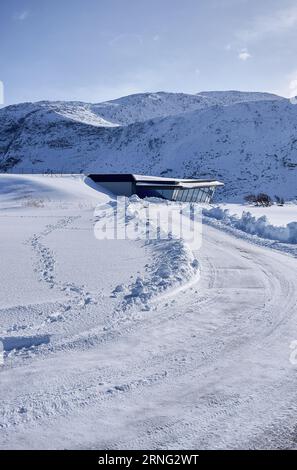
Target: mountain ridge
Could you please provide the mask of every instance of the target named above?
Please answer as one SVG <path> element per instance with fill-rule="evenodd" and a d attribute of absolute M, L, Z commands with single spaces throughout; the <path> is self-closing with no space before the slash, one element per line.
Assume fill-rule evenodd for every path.
<path fill-rule="evenodd" d="M 131 172 L 186 177 L 214 177 L 223 179 L 226 185 L 220 196 L 229 200 L 241 199 L 246 194 L 257 190 L 280 195 L 288 199 L 297 198 L 296 180 L 297 162 L 297 109 L 288 99 L 268 94 L 230 91 L 226 92 L 202 92 L 198 95 L 159 93 L 138 94 L 99 104 L 76 102 L 44 102 L 14 105 L 0 110 L 0 168 L 4 171 L 44 171 L 49 170 L 69 172 Z"/>

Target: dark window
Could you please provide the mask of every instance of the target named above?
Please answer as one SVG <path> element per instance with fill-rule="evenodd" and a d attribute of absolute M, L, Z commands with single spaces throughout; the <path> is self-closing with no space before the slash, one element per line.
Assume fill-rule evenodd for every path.
<path fill-rule="evenodd" d="M 181 201 L 182 199 L 182 195 L 183 191 L 182 190 L 178 190 L 177 201 Z"/>
<path fill-rule="evenodd" d="M 194 189 L 193 192 L 192 202 L 199 202 L 199 189 Z"/>
<path fill-rule="evenodd" d="M 193 201 L 194 194 L 195 190 L 194 189 L 190 189 L 189 192 L 188 197 L 188 201 L 191 202 Z"/>

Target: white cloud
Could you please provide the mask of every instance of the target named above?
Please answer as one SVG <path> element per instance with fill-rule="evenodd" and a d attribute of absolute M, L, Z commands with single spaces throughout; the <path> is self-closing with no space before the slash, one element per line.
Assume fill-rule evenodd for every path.
<path fill-rule="evenodd" d="M 246 61 L 252 57 L 251 55 L 246 48 L 244 49 L 243 49 L 239 52 L 238 57 L 240 60 L 245 61 Z"/>
<path fill-rule="evenodd" d="M 16 14 L 14 17 L 14 19 L 19 21 L 23 21 L 27 19 L 29 15 L 29 12 L 25 10 L 21 12 Z"/>
<path fill-rule="evenodd" d="M 294 28 L 297 24 L 297 5 L 279 10 L 269 15 L 261 16 L 256 17 L 251 23 L 249 28 L 237 32 L 236 36 L 241 40 L 247 42 L 255 41 L 261 39 L 267 35 L 284 33 Z"/>

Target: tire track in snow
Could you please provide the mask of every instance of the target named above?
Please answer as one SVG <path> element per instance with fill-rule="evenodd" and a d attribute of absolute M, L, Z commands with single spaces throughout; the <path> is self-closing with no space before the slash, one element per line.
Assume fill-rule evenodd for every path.
<path fill-rule="evenodd" d="M 284 259 L 278 255 L 276 260 L 268 250 L 252 248 L 248 244 L 234 241 L 215 231 L 208 230 L 202 254 L 202 274 L 207 265 L 212 271 L 199 296 L 188 290 L 188 301 L 178 298 L 172 310 L 164 305 L 150 315 L 141 314 L 137 322 L 131 316 L 129 326 L 123 328 L 123 324 L 114 325 L 114 337 L 106 332 L 106 341 L 112 346 L 130 344 L 131 350 L 120 356 L 123 362 L 121 370 L 90 369 L 89 375 L 81 379 L 67 371 L 63 371 L 63 383 L 53 378 L 48 382 L 46 392 L 19 397 L 14 406 L 14 410 L 6 409 L 7 421 L 15 436 L 14 420 L 20 416 L 18 423 L 27 427 L 26 420 L 36 426 L 36 437 L 43 425 L 59 431 L 59 420 L 79 417 L 84 426 L 91 426 L 97 420 L 102 419 L 102 413 L 115 419 L 113 412 L 119 408 L 129 411 L 129 422 L 135 419 L 135 428 L 125 437 L 115 432 L 113 438 L 107 439 L 110 448 L 137 446 L 142 448 L 195 447 L 198 443 L 203 447 L 228 446 L 228 442 L 240 442 L 239 436 L 247 441 L 248 436 L 254 435 L 265 420 L 272 419 L 267 397 L 273 402 L 276 411 L 285 404 L 292 386 L 297 384 L 285 368 L 276 376 L 270 375 L 262 358 L 264 350 L 279 340 L 279 334 L 287 334 L 296 313 L 296 276 L 292 266 L 288 266 L 284 277 Z M 253 370 L 246 358 L 252 357 L 259 362 L 260 373 L 249 380 Z M 36 414 L 31 414 L 21 402 L 28 400 L 36 410 Z M 100 374 L 111 383 L 100 392 Z M 247 286 L 249 280 L 244 274 L 250 274 L 256 283 L 253 288 Z M 237 381 L 237 374 L 244 374 L 244 388 Z M 104 434 L 98 434 L 97 443 L 105 442 Z M 151 347 L 153 351 L 144 355 L 150 341 L 154 341 Z M 110 361 L 119 360 L 109 348 Z M 279 368 L 278 357 L 269 367 Z M 232 432 L 226 433 L 227 424 L 234 427 Z M 229 288 L 235 280 L 240 287 Z M 150 411 L 145 410 L 144 403 L 150 403 Z M 142 344 L 137 348 L 137 338 L 142 338 Z M 80 360 L 83 352 L 76 350 Z M 126 360 L 133 356 L 133 364 Z M 139 409 L 143 409 L 143 416 L 138 413 Z M 172 409 L 178 416 L 171 416 Z M 43 409 L 41 401 L 47 402 Z M 205 303 L 198 301 L 204 297 Z M 64 444 L 60 435 L 60 445 Z"/>
<path fill-rule="evenodd" d="M 120 393 L 125 395 L 133 393 L 141 394 L 148 386 L 157 385 L 165 381 L 169 384 L 189 374 L 193 367 L 197 367 L 197 356 L 194 360 L 189 360 L 187 364 L 183 362 L 174 364 L 174 360 L 178 357 L 171 352 L 166 355 L 162 355 L 154 360 L 151 357 L 147 362 L 143 362 L 139 366 L 135 362 L 134 369 L 140 376 L 145 377 L 144 371 L 148 368 L 149 365 L 158 369 L 166 367 L 164 374 L 159 374 L 155 375 L 153 380 L 139 379 L 130 383 L 125 383 L 113 386 L 98 394 L 97 384 L 90 385 L 90 379 L 88 376 L 85 382 L 69 384 L 69 393 L 62 393 L 58 390 L 49 394 L 46 400 L 48 408 L 38 406 L 38 397 L 31 397 L 30 401 L 34 403 L 36 413 L 29 417 L 27 412 L 22 411 L 19 420 L 25 419 L 34 420 L 43 417 L 60 413 L 66 415 L 73 410 L 90 406 L 91 404 L 95 405 L 102 401 L 106 402 L 106 392 L 108 395 L 108 400 L 113 399 L 117 399 L 117 394 Z M 251 399 L 244 399 L 236 396 L 235 398 L 225 396 L 222 398 L 215 394 L 205 395 L 205 408 L 201 410 L 200 416 L 207 424 L 208 430 L 211 423 L 217 423 L 220 418 L 224 419 L 233 415 L 239 408 L 248 404 Z M 169 433 L 171 429 L 175 436 L 179 435 L 179 439 L 185 435 L 185 426 L 189 433 L 192 425 L 184 423 L 181 428 L 177 431 L 176 426 L 176 420 L 171 424 L 169 423 L 156 429 L 156 433 L 160 433 L 160 441 L 162 441 L 162 433 Z M 204 355 L 203 360 L 204 368 L 208 365 L 214 362 L 215 358 L 219 356 L 225 347 L 224 343 L 218 343 L 217 339 L 213 337 L 213 342 L 209 342 L 208 348 L 212 351 L 208 358 Z M 70 390 L 80 389 L 84 391 L 83 397 L 78 396 Z M 153 321 L 149 326 L 154 328 L 158 325 Z M 20 403 L 15 406 L 14 410 L 20 410 Z M 59 396 L 63 396 L 63 401 L 59 404 Z M 162 317 L 164 327 L 166 322 L 166 318 Z M 15 411 L 10 419 L 15 420 Z M 154 432 L 153 428 L 151 431 L 145 431 L 149 434 Z M 199 375 L 203 375 L 204 371 L 200 371 Z M 190 411 L 188 417 L 192 416 Z M 204 429 L 202 425 L 201 434 Z M 138 332 L 143 331 L 142 327 Z M 215 286 L 211 283 L 212 288 Z M 148 425 L 147 421 L 144 426 Z M 223 328 L 227 328 L 225 324 Z M 217 332 L 218 336 L 221 334 Z"/>

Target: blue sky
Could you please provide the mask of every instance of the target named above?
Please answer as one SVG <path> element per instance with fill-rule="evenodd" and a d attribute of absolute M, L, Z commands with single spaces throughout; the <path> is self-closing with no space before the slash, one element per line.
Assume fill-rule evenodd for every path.
<path fill-rule="evenodd" d="M 133 93 L 149 91 L 178 91 L 194 93 L 204 90 L 224 90 L 229 89 L 269 91 L 289 96 L 297 92 L 297 2 L 289 0 L 140 0 L 11 0 L 1 2 L 0 31 L 0 79 L 4 84 L 5 104 L 46 99 L 77 100 L 97 102 Z"/>

